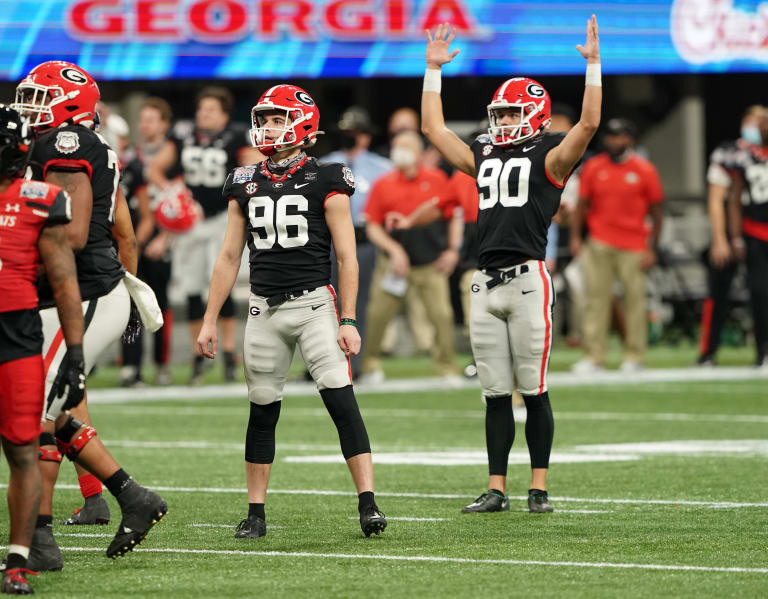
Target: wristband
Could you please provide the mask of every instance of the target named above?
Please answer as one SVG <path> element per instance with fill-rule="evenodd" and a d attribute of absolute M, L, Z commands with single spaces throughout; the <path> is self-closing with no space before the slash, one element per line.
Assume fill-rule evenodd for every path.
<path fill-rule="evenodd" d="M 601 66 L 600 62 L 595 64 L 588 64 L 586 70 L 586 78 L 585 85 L 589 86 L 602 87 L 601 78 Z"/>
<path fill-rule="evenodd" d="M 440 94 L 441 90 L 441 69 L 437 69 L 427 68 L 425 72 L 423 87 L 423 92 L 435 92 Z"/>
<path fill-rule="evenodd" d="M 734 248 L 739 249 L 741 249 L 745 247 L 745 242 L 743 238 L 741 237 L 736 237 L 731 239 L 731 244 Z"/>
<path fill-rule="evenodd" d="M 341 318 L 340 321 L 340 325 L 347 325 L 352 326 L 356 328 L 357 327 L 357 323 L 355 319 L 349 318 Z"/>

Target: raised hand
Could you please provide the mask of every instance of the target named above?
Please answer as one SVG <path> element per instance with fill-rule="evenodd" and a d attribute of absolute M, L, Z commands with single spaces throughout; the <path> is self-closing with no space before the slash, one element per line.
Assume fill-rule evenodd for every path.
<path fill-rule="evenodd" d="M 455 28 L 451 29 L 450 24 L 446 23 L 438 25 L 433 39 L 430 31 L 426 30 L 428 42 L 426 52 L 426 61 L 429 68 L 439 69 L 442 65 L 450 62 L 460 51 L 455 49 L 452 53 L 449 47 L 455 36 Z"/>
<path fill-rule="evenodd" d="M 600 52 L 598 32 L 598 26 L 595 14 L 593 14 L 587 23 L 586 38 L 585 46 L 579 45 L 575 46 L 582 56 L 590 63 L 600 63 Z"/>

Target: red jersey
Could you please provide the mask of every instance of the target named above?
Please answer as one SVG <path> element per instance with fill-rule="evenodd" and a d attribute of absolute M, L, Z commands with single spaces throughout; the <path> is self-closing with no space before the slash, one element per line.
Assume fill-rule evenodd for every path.
<path fill-rule="evenodd" d="M 38 312 L 38 300 L 36 281 L 41 260 L 38 248 L 38 241 L 43 227 L 68 223 L 71 219 L 71 201 L 69 195 L 58 187 L 46 183 L 16 179 L 0 196 L 0 363 L 41 354 L 43 339 L 41 322 Z"/>
<path fill-rule="evenodd" d="M 40 234 L 44 226 L 69 223 L 71 219 L 71 207 L 69 195 L 59 187 L 41 182 L 16 179 L 0 197 L 0 312 L 37 308 L 38 300 L 36 285 L 40 257 L 37 245 Z"/>

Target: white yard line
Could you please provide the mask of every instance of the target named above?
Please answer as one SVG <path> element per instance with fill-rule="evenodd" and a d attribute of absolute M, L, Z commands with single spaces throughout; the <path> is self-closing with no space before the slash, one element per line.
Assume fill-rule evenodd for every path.
<path fill-rule="evenodd" d="M 605 504 L 652 505 L 673 505 L 697 507 L 730 508 L 768 508 L 768 502 L 746 502 L 687 500 L 636 499 L 626 498 L 583 498 L 551 496 L 553 502 L 567 502 L 587 504 L 594 503 Z M 230 494 L 246 494 L 247 490 L 243 488 L 161 486 L 149 485 L 153 490 L 161 492 Z M 425 499 L 451 499 L 460 500 L 477 497 L 476 495 L 462 494 L 441 494 L 390 492 L 377 491 L 376 495 L 382 497 Z M 304 495 L 327 496 L 342 496 L 355 497 L 356 493 L 348 491 L 308 489 L 269 489 L 268 493 L 274 495 Z M 63 490 L 81 490 L 78 485 L 57 484 L 56 488 Z M 508 496 L 512 500 L 526 500 L 528 496 Z M 7 488 L 7 484 L 0 482 L 0 488 Z"/>
<path fill-rule="evenodd" d="M 114 537 L 114 534 L 104 533 L 63 533 L 57 532 L 55 536 L 58 537 L 65 537 L 88 538 L 110 538 Z"/>
<path fill-rule="evenodd" d="M 219 528 L 234 529 L 236 528 L 235 524 L 204 523 L 193 523 L 188 525 L 189 527 L 198 528 Z M 272 525 L 268 525 L 267 528 L 271 530 L 274 529 L 280 529 L 287 528 L 284 526 Z"/>
<path fill-rule="evenodd" d="M 607 569 L 632 569 L 666 571 L 744 573 L 768 574 L 768 567 L 735 567 L 701 566 L 678 564 L 662 564 L 594 562 L 555 561 L 500 559 L 483 559 L 456 557 L 414 555 L 358 554 L 266 551 L 218 550 L 161 548 L 136 548 L 136 552 L 198 555 L 221 555 L 266 557 L 305 558 L 418 562 L 446 563 L 451 564 L 478 564 L 588 568 Z M 63 551 L 84 552 L 101 552 L 104 548 L 78 547 L 61 547 Z"/>
<path fill-rule="evenodd" d="M 406 517 L 388 516 L 385 518 L 389 521 L 395 521 L 418 522 L 430 522 L 445 521 L 449 520 L 448 518 L 434 517 Z M 351 516 L 347 519 L 352 520 L 358 520 L 358 517 Z"/>
<path fill-rule="evenodd" d="M 580 387 L 656 383 L 761 380 L 768 380 L 768 373 L 755 368 L 743 367 L 709 369 L 689 368 L 649 369 L 633 374 L 627 374 L 616 371 L 607 371 L 586 375 L 575 375 L 569 372 L 553 372 L 548 375 L 549 387 Z M 88 402 L 94 404 L 119 403 L 137 401 L 178 401 L 183 402 L 216 398 L 247 398 L 245 383 L 211 385 L 191 388 L 186 386 L 152 387 L 140 389 L 94 389 L 88 391 Z M 357 394 L 383 393 L 392 394 L 425 391 L 445 392 L 446 390 L 479 389 L 477 380 L 465 380 L 453 385 L 448 385 L 439 376 L 407 379 L 389 379 L 378 385 L 355 385 Z M 293 382 L 285 385 L 284 396 L 318 395 L 315 383 Z"/>

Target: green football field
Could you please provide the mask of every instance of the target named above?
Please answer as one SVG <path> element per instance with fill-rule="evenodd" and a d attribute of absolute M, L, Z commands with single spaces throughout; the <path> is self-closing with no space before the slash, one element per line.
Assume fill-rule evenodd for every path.
<path fill-rule="evenodd" d="M 117 458 L 136 479 L 161 491 L 171 510 L 136 552 L 113 562 L 103 555 L 120 518 L 115 501 L 108 497 L 114 518 L 108 527 L 65 527 L 57 524 L 81 503 L 73 467 L 64 463 L 56 496 L 55 531 L 64 553 L 65 570 L 32 579 L 38 594 L 62 597 L 231 597 L 492 596 L 605 597 L 766 597 L 768 589 L 768 381 L 677 383 L 555 388 L 550 390 L 557 424 L 549 487 L 556 513 L 534 516 L 524 511 L 528 472 L 523 410 L 516 410 L 518 425 L 509 478 L 510 513 L 465 516 L 458 510 L 485 489 L 484 412 L 477 390 L 368 394 L 358 397 L 374 448 L 378 504 L 391 521 L 381 537 L 364 538 L 357 522 L 356 497 L 338 448 L 337 434 L 318 396 L 286 397 L 277 433 L 278 451 L 267 504 L 268 536 L 254 540 L 234 540 L 234 527 L 248 511 L 243 472 L 243 438 L 249 409 L 245 399 L 183 399 L 156 402 L 148 389 L 125 401 L 91 406 L 94 423 Z M 0 536 L 7 538 L 7 518 L 1 519 Z M 7 483 L 7 465 L 2 465 L 0 480 Z"/>

